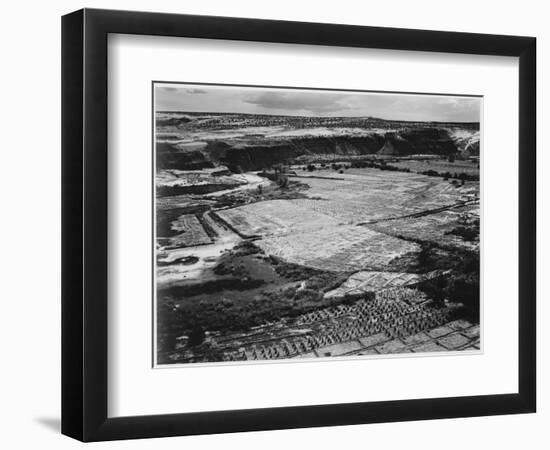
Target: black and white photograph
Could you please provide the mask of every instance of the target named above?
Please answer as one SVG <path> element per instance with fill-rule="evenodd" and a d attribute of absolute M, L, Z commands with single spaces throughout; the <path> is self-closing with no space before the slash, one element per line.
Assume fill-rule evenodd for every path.
<path fill-rule="evenodd" d="M 338 357 L 371 357 L 458 352 L 481 352 L 480 255 L 480 189 L 483 97 L 473 96 L 196 84 L 173 82 L 153 82 L 154 221 L 154 366 L 196 363 L 223 363 Z"/>

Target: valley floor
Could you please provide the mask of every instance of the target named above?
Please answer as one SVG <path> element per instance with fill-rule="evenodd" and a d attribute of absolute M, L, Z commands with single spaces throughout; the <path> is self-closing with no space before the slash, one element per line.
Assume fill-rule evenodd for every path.
<path fill-rule="evenodd" d="M 241 175 L 238 185 L 212 193 L 159 198 L 157 212 L 170 227 L 157 243 L 157 332 L 158 363 L 229 361 L 433 351 L 476 350 L 480 347 L 478 319 L 469 298 L 457 291 L 456 285 L 466 293 L 479 279 L 479 181 L 467 181 L 459 185 L 443 178 L 413 173 L 364 168 L 335 171 L 328 168 L 323 170 L 291 172 L 285 188 L 253 173 Z"/>

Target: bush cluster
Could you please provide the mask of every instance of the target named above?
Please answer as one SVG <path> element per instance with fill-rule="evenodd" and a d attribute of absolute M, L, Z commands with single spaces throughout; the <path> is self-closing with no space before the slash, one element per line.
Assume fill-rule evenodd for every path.
<path fill-rule="evenodd" d="M 464 252 L 456 256 L 456 263 L 450 274 L 425 281 L 419 284 L 418 288 L 423 291 L 426 295 L 437 303 L 441 303 L 445 300 L 463 304 L 463 312 L 470 320 L 479 321 L 480 308 L 479 257 L 479 251 L 473 252 Z M 419 262 L 429 266 L 434 263 L 431 249 L 425 247 L 419 256 Z"/>

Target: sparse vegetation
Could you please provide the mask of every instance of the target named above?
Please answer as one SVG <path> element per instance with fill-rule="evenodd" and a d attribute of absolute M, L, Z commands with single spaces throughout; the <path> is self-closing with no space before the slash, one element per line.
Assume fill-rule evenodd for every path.
<path fill-rule="evenodd" d="M 444 259 L 434 251 L 434 247 L 426 245 L 419 255 L 419 264 L 423 267 L 428 268 L 451 269 L 449 274 L 420 283 L 418 287 L 430 298 L 442 305 L 445 300 L 463 304 L 463 315 L 473 321 L 479 321 L 480 304 L 479 265 L 479 251 L 459 251 L 447 252 Z"/>

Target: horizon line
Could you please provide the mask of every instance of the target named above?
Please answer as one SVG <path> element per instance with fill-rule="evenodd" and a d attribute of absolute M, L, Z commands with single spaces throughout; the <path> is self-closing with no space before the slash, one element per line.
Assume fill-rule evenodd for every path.
<path fill-rule="evenodd" d="M 391 122 L 421 123 L 462 124 L 480 124 L 482 121 L 454 121 L 432 120 L 412 120 L 388 119 L 380 117 L 368 116 L 316 116 L 300 115 L 257 113 L 246 113 L 222 111 L 217 112 L 211 111 L 196 111 L 174 110 L 156 110 L 155 113 L 199 114 L 214 115 L 218 114 L 235 115 L 265 116 L 272 117 L 306 118 L 319 119 L 367 119 Z"/>

